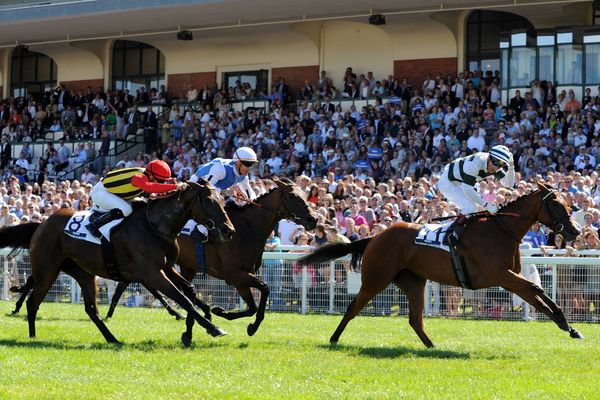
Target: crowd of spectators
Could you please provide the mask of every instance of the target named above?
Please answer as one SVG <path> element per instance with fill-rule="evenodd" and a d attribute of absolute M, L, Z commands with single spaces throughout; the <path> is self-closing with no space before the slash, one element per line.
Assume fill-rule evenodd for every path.
<path fill-rule="evenodd" d="M 307 243 L 317 245 L 328 242 L 354 240 L 376 234 L 398 221 L 422 223 L 457 213 L 456 207 L 443 199 L 437 190 L 436 183 L 445 164 L 454 159 L 501 144 L 508 146 L 514 154 L 517 183 L 514 188 L 503 188 L 491 180 L 481 182 L 477 188 L 486 201 L 501 206 L 535 189 L 534 179 L 540 177 L 556 187 L 575 212 L 575 218 L 584 228 L 581 238 L 592 237 L 572 244 L 576 248 L 597 248 L 600 223 L 600 190 L 598 184 L 600 153 L 600 87 L 595 94 L 587 88 L 582 99 L 577 99 L 573 90 L 558 92 L 551 82 L 534 80 L 525 94 L 518 91 L 505 105 L 500 94 L 499 72 L 466 71 L 457 75 L 427 74 L 423 82 L 413 86 L 405 79 L 394 78 L 378 79 L 370 72 L 358 75 L 349 67 L 337 88 L 324 70 L 315 84 L 309 81 L 295 94 L 281 77 L 276 79 L 270 94 L 256 94 L 248 84 L 239 82 L 232 88 L 191 88 L 179 97 L 187 103 L 175 103 L 158 115 L 151 105 L 142 113 L 137 106 L 147 104 L 167 104 L 166 88 L 138 91 L 134 97 L 126 91 L 68 92 L 63 86 L 37 103 L 32 99 L 6 99 L 0 113 L 3 142 L 36 140 L 44 129 L 61 129 L 66 139 L 120 139 L 144 129 L 153 133 L 156 144 L 148 154 L 140 153 L 132 160 L 127 157 L 99 171 L 92 163 L 79 180 L 54 182 L 43 179 L 33 182 L 4 165 L 0 183 L 0 227 L 21 222 L 43 220 L 62 207 L 85 209 L 90 207 L 89 191 L 94 183 L 110 168 L 145 164 L 156 157 L 167 161 L 178 179 L 188 179 L 198 166 L 216 157 L 230 158 L 237 147 L 248 146 L 255 148 L 259 161 L 251 175 L 253 186 L 259 194 L 266 190 L 260 178 L 286 176 L 296 181 L 319 212 L 320 222 L 315 235 L 280 225 L 279 237 L 283 244 Z M 268 111 L 257 109 L 234 111 L 232 101 L 261 97 L 269 101 Z M 527 233 L 525 240 L 535 247 L 548 246 L 547 231 L 540 227 Z M 358 109 L 354 105 L 344 110 L 338 100 L 370 98 L 372 103 Z"/>

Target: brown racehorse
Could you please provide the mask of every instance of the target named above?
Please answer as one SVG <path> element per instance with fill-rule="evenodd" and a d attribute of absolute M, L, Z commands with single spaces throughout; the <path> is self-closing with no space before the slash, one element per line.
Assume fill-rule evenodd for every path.
<path fill-rule="evenodd" d="M 173 265 L 178 253 L 175 239 L 189 218 L 208 225 L 211 239 L 219 242 L 231 239 L 234 229 L 220 202 L 219 196 L 214 187 L 202 179 L 199 183 L 179 184 L 177 192 L 168 197 L 134 205 L 134 212 L 110 235 L 119 265 L 120 278 L 124 282 L 138 282 L 153 290 L 162 292 L 178 304 L 213 336 L 222 336 L 224 332 L 203 317 L 194 309 L 194 305 L 178 288 L 189 283 L 174 270 Z M 65 226 L 75 210 L 65 209 L 54 214 L 43 223 L 18 225 L 0 230 L 0 247 L 29 248 L 32 268 L 32 291 L 27 304 L 30 337 L 35 337 L 35 319 L 40 304 L 61 270 L 73 276 L 81 286 L 86 312 L 108 342 L 118 342 L 98 316 L 95 275 L 110 278 L 102 256 L 100 246 L 90 242 L 74 239 L 64 233 Z"/>
<path fill-rule="evenodd" d="M 264 317 L 269 291 L 268 285 L 254 274 L 260 266 L 266 241 L 279 220 L 288 219 L 297 222 L 310 231 L 316 227 L 317 217 L 315 212 L 306 201 L 303 193 L 291 181 L 287 180 L 275 180 L 277 187 L 258 198 L 254 203 L 239 207 L 235 205 L 227 205 L 226 210 L 235 228 L 232 240 L 224 243 L 214 243 L 210 241 L 204 245 L 207 273 L 212 276 L 224 280 L 229 284 L 234 286 L 249 308 L 239 312 L 228 312 L 219 307 L 213 308 L 212 313 L 229 320 L 256 315 L 255 322 L 248 325 L 247 332 L 250 337 L 257 331 Z M 180 247 L 179 257 L 176 262 L 180 266 L 182 276 L 190 282 L 198 272 L 198 262 L 195 249 L 196 239 L 186 235 L 180 235 L 177 240 Z M 120 284 L 114 294 L 108 316 L 110 317 L 127 285 Z M 188 331 L 181 337 L 184 344 L 189 345 L 192 339 L 189 318 L 188 321 Z M 258 308 L 252 295 L 251 288 L 257 288 L 261 294 Z M 211 309 L 208 305 L 197 299 L 197 303 L 209 317 Z"/>
<path fill-rule="evenodd" d="M 562 311 L 543 290 L 520 275 L 521 266 L 518 244 L 536 220 L 571 240 L 579 234 L 579 230 L 571 218 L 569 209 L 559 193 L 539 182 L 539 190 L 518 199 L 502 208 L 497 215 L 488 215 L 469 219 L 460 243 L 460 252 L 464 257 L 473 288 L 478 289 L 494 286 L 500 286 L 516 294 L 542 312 L 574 338 L 583 338 L 581 334 L 569 325 Z M 421 225 L 400 222 L 376 236 L 348 244 L 327 245 L 300 259 L 301 264 L 319 263 L 353 253 L 356 257 L 362 253 L 362 265 L 361 270 L 362 284 L 359 292 L 351 303 L 338 327 L 329 341 L 336 344 L 347 325 L 373 297 L 384 289 L 392 282 L 405 292 L 409 303 L 409 324 L 427 347 L 434 346 L 423 329 L 424 290 L 427 279 L 454 286 L 459 286 L 448 252 L 437 248 L 415 245 L 415 240 Z"/>

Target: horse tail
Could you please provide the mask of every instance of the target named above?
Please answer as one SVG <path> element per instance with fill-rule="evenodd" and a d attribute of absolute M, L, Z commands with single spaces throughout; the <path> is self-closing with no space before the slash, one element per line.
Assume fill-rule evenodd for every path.
<path fill-rule="evenodd" d="M 41 223 L 35 222 L 31 222 L 14 226 L 5 227 L 0 230 L 0 248 L 4 248 L 6 247 L 13 248 L 13 252 L 9 256 L 14 253 L 15 250 L 22 249 L 28 249 L 33 235 Z"/>
<path fill-rule="evenodd" d="M 365 239 L 360 240 L 349 243 L 343 243 L 326 245 L 305 256 L 301 257 L 298 261 L 299 264 L 304 265 L 320 263 L 342 257 L 348 254 L 352 254 L 352 264 L 356 265 L 360 257 L 369 243 L 374 237 L 370 237 Z"/>

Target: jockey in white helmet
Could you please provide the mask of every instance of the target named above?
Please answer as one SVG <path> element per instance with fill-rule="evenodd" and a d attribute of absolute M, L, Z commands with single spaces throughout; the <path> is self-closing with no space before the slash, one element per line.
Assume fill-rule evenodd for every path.
<path fill-rule="evenodd" d="M 461 213 L 465 215 L 476 212 L 480 207 L 492 213 L 497 212 L 498 208 L 495 204 L 486 202 L 474 187 L 476 183 L 490 176 L 494 176 L 505 187 L 512 188 L 515 182 L 515 176 L 513 156 L 509 149 L 503 145 L 496 145 L 488 152 L 478 152 L 469 156 L 455 160 L 445 166 L 438 184 L 439 191 L 451 202 L 460 207 Z"/>
<path fill-rule="evenodd" d="M 256 195 L 250 185 L 248 176 L 253 166 L 258 162 L 256 153 L 250 147 L 241 147 L 234 151 L 233 159 L 216 158 L 207 163 L 200 166 L 189 181 L 196 182 L 201 178 L 206 179 L 220 191 L 235 186 L 234 191 L 236 204 L 241 205 L 245 204 L 243 199 L 255 199 Z M 202 234 L 200 239 L 205 240 L 208 232 L 205 226 L 199 225 L 197 227 Z"/>

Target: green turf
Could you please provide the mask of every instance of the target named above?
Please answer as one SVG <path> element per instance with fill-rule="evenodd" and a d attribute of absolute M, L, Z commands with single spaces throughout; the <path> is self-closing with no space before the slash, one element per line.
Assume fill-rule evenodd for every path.
<path fill-rule="evenodd" d="M 579 323 L 577 327 L 586 336 L 586 340 L 574 340 L 551 323 L 475 321 L 426 319 L 426 329 L 436 348 L 427 350 L 409 327 L 406 317 L 359 317 L 351 322 L 337 346 L 329 346 L 328 340 L 342 316 L 268 314 L 261 328 L 253 338 L 246 335 L 247 319 L 229 322 L 217 318 L 218 324 L 228 332 L 228 336 L 213 339 L 196 326 L 193 347 L 189 349 L 182 348 L 179 340 L 184 324 L 175 320 L 161 309 L 135 309 L 120 307 L 108 325 L 114 335 L 124 343 L 121 347 L 106 344 L 98 331 L 88 319 L 81 305 L 43 303 L 38 316 L 38 339 L 29 340 L 25 316 L 7 316 L 14 303 L 0 302 L 0 399 L 275 399 L 323 398 L 360 399 L 600 399 L 599 366 L 600 325 Z"/>

